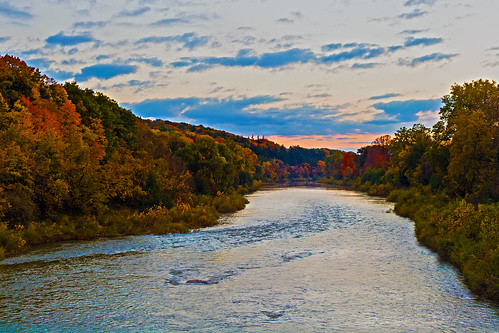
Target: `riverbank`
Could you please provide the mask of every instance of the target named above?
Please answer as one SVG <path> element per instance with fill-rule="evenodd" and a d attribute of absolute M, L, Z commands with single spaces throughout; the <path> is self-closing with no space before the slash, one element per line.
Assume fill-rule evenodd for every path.
<path fill-rule="evenodd" d="M 44 221 L 32 222 L 27 226 L 19 225 L 13 229 L 8 227 L 6 223 L 0 223 L 0 253 L 0 259 L 6 256 L 10 256 L 26 252 L 35 247 L 63 241 L 78 240 L 89 240 L 104 237 L 108 238 L 121 236 L 155 234 L 185 233 L 195 229 L 217 225 L 221 213 L 228 213 L 243 209 L 249 201 L 241 193 L 233 192 L 229 194 L 220 193 L 216 196 L 199 196 L 192 207 L 185 205 L 178 205 L 169 209 L 164 206 L 158 205 L 143 211 L 126 208 L 116 208 L 97 215 L 60 215 L 53 219 Z"/>

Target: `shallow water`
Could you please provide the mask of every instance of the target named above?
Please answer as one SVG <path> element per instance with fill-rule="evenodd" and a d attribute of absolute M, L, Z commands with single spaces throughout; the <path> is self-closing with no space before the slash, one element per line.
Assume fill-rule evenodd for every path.
<path fill-rule="evenodd" d="M 388 212 L 390 204 L 352 192 L 319 188 L 286 188 L 261 191 L 249 196 L 250 203 L 245 210 L 222 217 L 222 225 L 186 234 L 132 237 L 60 244 L 36 250 L 24 255 L 0 261 L 0 331 L 86 332 L 91 331 L 149 332 L 154 331 L 240 332 L 399 331 L 409 332 L 458 331 L 499 332 L 499 308 L 472 296 L 463 285 L 459 276 L 453 268 L 438 261 L 435 255 L 416 243 L 412 222 Z"/>

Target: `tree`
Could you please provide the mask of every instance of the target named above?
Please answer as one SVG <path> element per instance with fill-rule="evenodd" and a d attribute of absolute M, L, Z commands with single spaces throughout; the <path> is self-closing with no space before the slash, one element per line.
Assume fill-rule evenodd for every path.
<path fill-rule="evenodd" d="M 339 150 L 334 150 L 330 155 L 326 157 L 325 164 L 325 171 L 327 178 L 341 179 L 342 173 L 341 175 L 341 170 L 343 166 L 343 157 L 345 153 L 344 152 Z"/>
<path fill-rule="evenodd" d="M 398 169 L 398 181 L 400 185 L 407 186 L 411 184 L 416 185 L 422 181 L 421 173 L 427 171 L 421 168 L 426 168 L 424 156 L 428 150 L 432 143 L 431 133 L 430 129 L 420 124 L 415 124 L 413 127 L 408 129 L 404 127 L 400 129 L 395 133 L 395 137 L 390 141 L 390 148 L 392 152 L 392 160 L 394 167 Z M 427 176 L 426 174 L 424 182 L 427 182 Z"/>
<path fill-rule="evenodd" d="M 355 161 L 355 153 L 351 152 L 346 152 L 348 153 L 345 153 L 343 158 L 342 165 L 341 174 L 345 179 L 354 177 L 355 176 L 357 171 Z"/>
<path fill-rule="evenodd" d="M 451 139 L 449 173 L 448 178 L 455 193 L 465 197 L 472 203 L 487 201 L 488 197 L 498 201 L 499 196 L 499 85 L 494 81 L 480 80 L 460 85 L 456 84 L 452 86 L 451 93 L 443 98 L 444 105 L 440 112 L 445 135 Z"/>
<path fill-rule="evenodd" d="M 452 144 L 450 150 L 450 162 L 448 168 L 448 179 L 452 190 L 472 203 L 476 203 L 483 202 L 491 196 L 492 188 L 497 172 L 497 167 L 496 154 L 493 140 L 494 136 L 493 128 L 489 126 L 484 112 L 478 110 L 468 115 L 460 114 L 453 120 L 456 126 L 456 131 L 453 137 Z"/>

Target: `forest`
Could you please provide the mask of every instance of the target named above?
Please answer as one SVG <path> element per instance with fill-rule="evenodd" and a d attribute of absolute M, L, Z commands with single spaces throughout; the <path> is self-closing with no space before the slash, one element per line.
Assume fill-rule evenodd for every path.
<path fill-rule="evenodd" d="M 242 209 L 247 202 L 244 195 L 267 183 L 286 183 L 290 181 L 311 181 L 345 187 L 384 197 L 395 203 L 395 212 L 415 221 L 417 239 L 460 269 L 467 284 L 473 291 L 492 300 L 499 301 L 499 87 L 495 81 L 481 80 L 451 86 L 449 94 L 443 97 L 439 121 L 431 129 L 417 123 L 410 128 L 401 128 L 393 136 L 383 135 L 356 152 L 326 149 L 287 148 L 263 138 L 248 138 L 198 125 L 141 119 L 102 93 L 79 87 L 76 82 L 58 83 L 15 56 L 0 56 L 0 200 L 0 257 L 19 253 L 39 245 L 58 241 L 127 235 L 183 232 L 216 224 L 220 214 Z"/>

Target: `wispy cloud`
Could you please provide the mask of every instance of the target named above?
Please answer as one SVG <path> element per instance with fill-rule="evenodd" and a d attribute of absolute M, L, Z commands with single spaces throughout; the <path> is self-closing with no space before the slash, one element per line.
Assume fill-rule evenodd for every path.
<path fill-rule="evenodd" d="M 12 38 L 9 36 L 3 36 L 5 37 L 0 37 L 0 43 L 5 42 L 10 40 Z"/>
<path fill-rule="evenodd" d="M 164 43 L 168 44 L 173 43 L 178 43 L 182 44 L 186 48 L 192 50 L 198 47 L 206 45 L 211 39 L 207 36 L 200 36 L 193 32 L 189 32 L 191 33 L 186 33 L 181 35 L 171 36 L 152 36 L 143 38 L 139 40 L 135 43 L 136 45 L 141 44 L 153 43 L 157 44 Z"/>
<path fill-rule="evenodd" d="M 162 84 L 158 85 L 157 82 L 151 81 L 129 80 L 129 81 L 121 83 L 115 84 L 109 87 L 102 87 L 103 89 L 114 88 L 134 88 L 135 93 L 136 92 L 140 92 L 152 87 L 156 87 L 161 86 L 165 87 L 168 84 Z"/>
<path fill-rule="evenodd" d="M 168 19 L 164 19 L 156 21 L 151 24 L 153 26 L 159 27 L 164 26 L 171 26 L 177 24 L 185 24 L 191 22 L 186 18 L 166 18 Z"/>
<path fill-rule="evenodd" d="M 386 94 L 377 96 L 373 96 L 368 99 L 371 100 L 377 100 L 390 98 L 395 97 L 401 96 L 401 94 L 395 93 L 388 93 Z"/>
<path fill-rule="evenodd" d="M 26 60 L 26 63 L 30 66 L 42 69 L 44 69 L 44 70 L 49 68 L 51 63 L 55 62 L 54 61 L 47 58 L 32 58 L 34 59 L 30 59 Z"/>
<path fill-rule="evenodd" d="M 138 57 L 134 58 L 130 58 L 126 61 L 129 62 L 134 62 L 145 63 L 151 66 L 155 67 L 159 67 L 163 66 L 163 61 L 157 58 Z"/>
<path fill-rule="evenodd" d="M 407 0 L 404 4 L 404 6 L 408 6 L 423 5 L 430 5 L 430 6 L 436 3 L 436 0 Z"/>
<path fill-rule="evenodd" d="M 401 45 L 397 46 L 383 47 L 375 44 L 359 43 L 332 43 L 321 46 L 321 50 L 326 54 L 315 53 L 309 49 L 297 48 L 291 48 L 283 51 L 258 54 L 251 49 L 241 49 L 236 56 L 230 57 L 185 57 L 170 64 L 175 68 L 188 67 L 188 72 L 199 72 L 216 66 L 229 67 L 279 68 L 295 64 L 314 63 L 327 65 L 340 63 L 352 60 L 367 60 L 387 55 L 405 47 Z M 352 69 L 361 69 L 372 68 L 380 64 L 371 62 L 369 63 L 356 63 L 351 66 Z M 411 41 L 415 44 L 429 44 L 436 42 L 430 39 L 422 39 L 417 41 Z M 151 37 L 139 41 L 139 42 L 154 41 L 156 37 Z M 171 40 L 171 37 L 164 37 L 156 40 L 161 41 L 166 39 Z M 327 54 L 332 51 L 340 51 L 332 54 Z"/>
<path fill-rule="evenodd" d="M 117 76 L 129 74 L 137 72 L 138 67 L 133 65 L 123 64 L 98 64 L 96 65 L 90 66 L 82 68 L 81 73 L 75 75 L 75 79 L 78 81 L 86 81 L 92 78 L 103 79 L 109 79 Z"/>
<path fill-rule="evenodd" d="M 149 7 L 144 7 L 134 10 L 124 10 L 119 13 L 118 16 L 123 17 L 130 17 L 139 16 L 151 10 L 151 8 Z"/>
<path fill-rule="evenodd" d="M 451 54 L 437 53 L 433 53 L 431 54 L 415 58 L 409 61 L 401 61 L 401 63 L 400 64 L 409 66 L 414 67 L 423 63 L 430 62 L 437 62 L 451 59 L 459 55 L 457 54 Z"/>
<path fill-rule="evenodd" d="M 60 82 L 67 80 L 74 77 L 74 73 L 66 71 L 58 70 L 47 70 L 45 71 L 48 76 Z"/>
<path fill-rule="evenodd" d="M 107 25 L 109 23 L 105 21 L 79 21 L 81 22 L 76 22 L 73 24 L 73 28 L 89 29 L 99 27 L 103 27 Z"/>
<path fill-rule="evenodd" d="M 404 44 L 405 47 L 409 47 L 421 45 L 426 46 L 428 46 L 441 43 L 443 42 L 443 38 L 417 38 L 409 37 Z"/>
<path fill-rule="evenodd" d="M 277 19 L 276 22 L 279 23 L 283 23 L 287 24 L 294 23 L 294 20 L 289 18 L 279 18 L 281 19 Z"/>
<path fill-rule="evenodd" d="M 316 58 L 311 50 L 294 48 L 285 51 L 270 53 L 266 53 L 259 55 L 255 55 L 252 50 L 244 49 L 239 51 L 235 57 L 216 57 L 194 58 L 185 58 L 179 61 L 170 64 L 175 67 L 189 67 L 188 71 L 194 72 L 204 70 L 215 66 L 234 67 L 249 67 L 251 66 L 263 68 L 276 68 L 299 63 L 306 63 L 316 59 Z"/>
<path fill-rule="evenodd" d="M 15 19 L 28 19 L 33 18 L 33 15 L 27 10 L 29 9 L 23 8 L 23 9 L 12 6 L 9 2 L 0 2 L 0 15 L 1 15 L 8 18 Z"/>
<path fill-rule="evenodd" d="M 49 37 L 45 40 L 49 44 L 54 44 L 64 46 L 70 46 L 91 42 L 96 42 L 96 40 L 89 34 L 88 33 L 76 35 L 65 35 L 62 31 L 57 34 Z"/>
<path fill-rule="evenodd" d="M 402 14 L 398 16 L 398 18 L 405 19 L 411 19 L 422 16 L 423 15 L 427 13 L 426 11 L 423 11 L 419 9 L 416 9 L 411 12 Z"/>
<path fill-rule="evenodd" d="M 280 19 L 275 20 L 275 22 L 280 23 L 290 24 L 295 22 L 295 19 L 301 19 L 303 18 L 303 14 L 299 11 L 295 11 L 290 14 L 290 17 L 278 18 Z"/>
<path fill-rule="evenodd" d="M 324 52 L 328 52 L 337 50 L 342 48 L 343 46 L 343 44 L 339 43 L 330 43 L 332 44 L 327 44 L 322 46 L 321 49 Z"/>
<path fill-rule="evenodd" d="M 386 53 L 386 49 L 382 47 L 373 47 L 361 45 L 356 45 L 353 49 L 330 55 L 322 57 L 319 62 L 326 63 L 336 63 L 348 60 L 355 59 L 369 59 L 377 57 L 382 55 Z M 345 47 L 350 44 L 346 44 Z"/>
<path fill-rule="evenodd" d="M 359 63 L 354 63 L 351 68 L 354 69 L 369 69 L 377 67 L 377 66 L 381 64 L 377 63 L 367 63 L 363 64 Z"/>
<path fill-rule="evenodd" d="M 410 34 L 410 35 L 419 33 L 424 32 L 428 31 L 426 30 L 428 29 L 424 30 L 414 29 L 406 29 L 408 30 L 404 30 L 400 33 L 403 34 Z"/>

